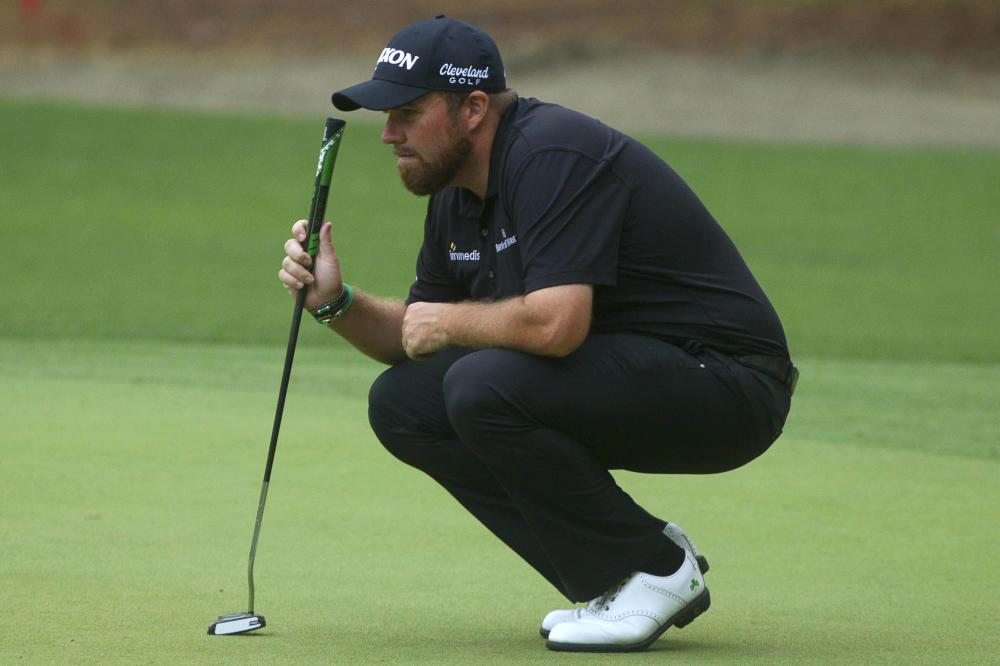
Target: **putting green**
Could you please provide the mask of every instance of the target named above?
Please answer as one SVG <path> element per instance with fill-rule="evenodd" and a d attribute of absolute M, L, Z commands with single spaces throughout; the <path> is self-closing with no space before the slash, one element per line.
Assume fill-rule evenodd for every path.
<path fill-rule="evenodd" d="M 0 618 L 6 660 L 88 663 L 302 662 L 472 663 L 551 660 L 535 633 L 542 613 L 563 603 L 559 595 L 462 511 L 442 490 L 383 451 L 367 428 L 365 390 L 379 368 L 339 345 L 302 351 L 297 363 L 256 566 L 258 607 L 270 624 L 260 635 L 228 638 L 204 635 L 214 616 L 245 607 L 245 562 L 283 349 L 151 342 L 33 342 L 4 339 L 0 345 L 0 403 L 5 407 L 0 538 L 8 546 L 0 565 L 6 609 Z M 624 486 L 650 510 L 688 526 L 711 561 L 712 610 L 685 630 L 670 630 L 654 648 L 676 663 L 866 662 L 982 663 L 1000 651 L 995 627 L 999 576 L 993 562 L 1000 503 L 994 412 L 986 397 L 1000 379 L 1000 368 L 951 364 L 884 362 L 876 368 L 880 383 L 899 387 L 872 410 L 866 384 L 873 370 L 865 363 L 803 359 L 803 379 L 787 432 L 764 458 L 737 472 L 705 478 L 618 474 Z M 950 429 L 899 428 L 919 408 L 925 424 L 950 419 Z M 913 376 L 934 387 L 932 404 Z M 953 445 L 939 441 L 947 429 Z"/>

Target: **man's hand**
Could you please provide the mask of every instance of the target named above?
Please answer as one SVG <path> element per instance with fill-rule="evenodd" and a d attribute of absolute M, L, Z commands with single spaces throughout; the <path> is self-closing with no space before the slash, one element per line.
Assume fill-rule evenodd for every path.
<path fill-rule="evenodd" d="M 331 223 L 325 222 L 320 229 L 319 244 L 314 270 L 310 274 L 309 267 L 313 262 L 302 245 L 306 240 L 308 221 L 299 219 L 292 227 L 292 238 L 288 239 L 284 246 L 285 255 L 278 276 L 294 300 L 297 290 L 307 287 L 305 308 L 312 309 L 336 297 L 341 292 L 343 285 L 338 259 L 334 251 L 331 238 Z"/>
<path fill-rule="evenodd" d="M 404 349 L 408 357 L 414 360 L 421 360 L 451 345 L 445 325 L 444 317 L 448 309 L 453 308 L 455 304 L 443 303 L 416 302 L 407 306 L 402 325 L 402 340 Z"/>

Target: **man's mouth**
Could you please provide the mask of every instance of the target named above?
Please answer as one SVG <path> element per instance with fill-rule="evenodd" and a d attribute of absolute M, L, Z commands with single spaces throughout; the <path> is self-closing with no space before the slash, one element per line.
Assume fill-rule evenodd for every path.
<path fill-rule="evenodd" d="M 398 152 L 394 151 L 394 153 L 397 158 L 397 167 L 409 165 L 420 161 L 420 159 L 416 154 L 403 151 Z"/>

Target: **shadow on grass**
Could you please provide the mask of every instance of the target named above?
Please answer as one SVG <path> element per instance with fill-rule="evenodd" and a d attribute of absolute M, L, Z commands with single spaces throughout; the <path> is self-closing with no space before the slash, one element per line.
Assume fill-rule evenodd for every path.
<path fill-rule="evenodd" d="M 475 663 L 502 660 L 516 660 L 521 663 L 558 658 L 560 654 L 571 654 L 574 658 L 607 659 L 610 653 L 566 653 L 549 650 L 545 647 L 545 641 L 535 633 L 498 631 L 496 627 L 464 624 L 446 627 L 436 626 L 423 633 L 413 625 L 384 625 L 364 631 L 339 631 L 332 627 L 322 632 L 331 643 L 341 643 L 340 657 L 347 656 L 343 649 L 362 649 L 369 657 L 392 660 L 402 655 L 413 662 L 450 662 Z M 782 654 L 782 648 L 776 644 L 762 645 L 758 642 L 751 646 L 739 641 L 724 637 L 678 638 L 668 632 L 647 650 L 631 654 L 635 658 L 657 659 L 669 655 L 702 662 L 733 663 L 749 658 L 762 659 Z M 309 628 L 309 640 L 322 639 L 316 635 L 317 629 Z M 349 635 L 350 648 L 342 643 Z"/>

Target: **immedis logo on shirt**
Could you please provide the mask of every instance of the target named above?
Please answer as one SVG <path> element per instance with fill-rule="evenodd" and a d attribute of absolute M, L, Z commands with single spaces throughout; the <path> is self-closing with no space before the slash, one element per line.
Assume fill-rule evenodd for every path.
<path fill-rule="evenodd" d="M 456 244 L 452 242 L 449 248 L 449 260 L 459 262 L 478 262 L 480 259 L 480 253 L 478 250 L 474 250 L 467 252 L 457 250 Z"/>

